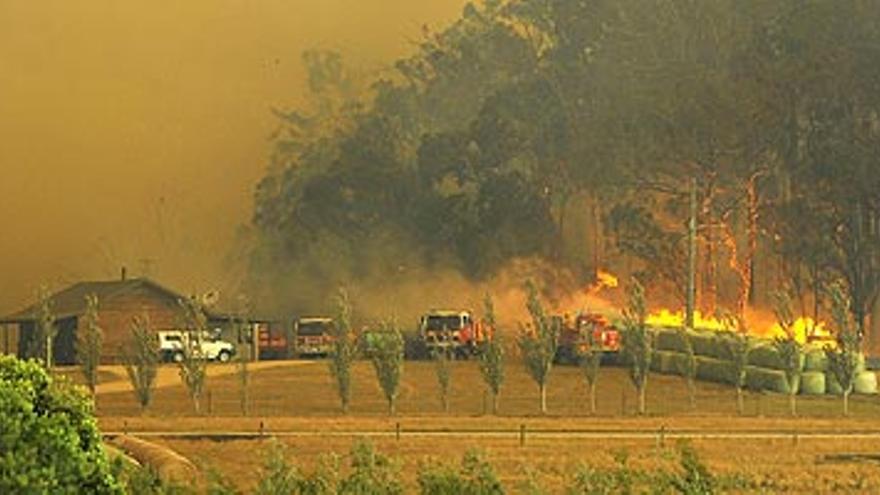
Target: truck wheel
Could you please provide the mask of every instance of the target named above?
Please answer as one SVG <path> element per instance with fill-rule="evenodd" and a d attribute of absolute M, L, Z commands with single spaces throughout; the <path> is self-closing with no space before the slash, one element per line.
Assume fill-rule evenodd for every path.
<path fill-rule="evenodd" d="M 218 355 L 218 361 L 222 363 L 225 363 L 230 361 L 230 353 L 227 351 L 221 351 Z"/>
<path fill-rule="evenodd" d="M 176 351 L 172 356 L 172 360 L 176 363 L 180 363 L 184 361 L 184 356 L 182 352 L 180 351 Z"/>

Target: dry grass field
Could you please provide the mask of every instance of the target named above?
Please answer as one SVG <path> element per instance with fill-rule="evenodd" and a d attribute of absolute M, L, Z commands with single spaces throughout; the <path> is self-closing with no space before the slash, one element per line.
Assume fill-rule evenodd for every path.
<path fill-rule="evenodd" d="M 280 436 L 282 442 L 290 445 L 296 463 L 308 471 L 323 453 L 346 454 L 354 442 L 367 433 L 378 450 L 400 459 L 404 479 L 412 489 L 418 464 L 431 457 L 457 463 L 470 447 L 484 451 L 511 492 L 518 494 L 527 479 L 533 479 L 549 493 L 560 493 L 578 463 L 611 466 L 616 452 L 627 450 L 632 467 L 676 469 L 675 440 L 656 437 L 633 439 L 526 436 L 526 444 L 521 446 L 517 432 L 522 424 L 528 431 L 601 430 L 778 431 L 793 433 L 781 438 L 696 438 L 690 442 L 713 471 L 727 476 L 744 475 L 751 483 L 750 493 L 880 493 L 880 474 L 875 463 L 831 461 L 825 457 L 845 453 L 880 453 L 880 437 L 855 439 L 804 438 L 803 432 L 849 430 L 880 431 L 880 397 L 856 396 L 851 401 L 852 418 L 840 419 L 841 401 L 835 397 L 799 397 L 799 418 L 789 418 L 787 396 L 747 393 L 745 417 L 735 415 L 735 393 L 731 387 L 699 382 L 696 409 L 690 407 L 685 384 L 680 377 L 652 375 L 648 386 L 648 417 L 635 416 L 635 395 L 623 368 L 605 367 L 600 375 L 598 416 L 588 414 L 586 388 L 577 367 L 555 366 L 550 378 L 548 416 L 539 415 L 537 390 L 520 363 L 509 363 L 498 416 L 486 414 L 488 404 L 475 362 L 456 362 L 453 371 L 451 411 L 443 414 L 432 362 L 406 362 L 397 416 L 390 418 L 369 362 L 356 363 L 352 407 L 349 416 L 340 416 L 338 398 L 325 361 L 298 361 L 256 365 L 251 372 L 250 415 L 241 415 L 236 365 L 212 365 L 202 415 L 196 416 L 173 366 L 163 366 L 152 406 L 141 414 L 119 368 L 106 368 L 96 402 L 99 420 L 104 431 L 258 432 L 262 422 L 265 438 L 151 437 L 150 441 L 166 445 L 205 468 L 218 470 L 243 488 L 252 487 L 258 478 L 263 451 L 273 432 L 316 432 L 317 436 Z M 451 430 L 454 436 L 419 436 L 406 433 L 418 430 Z M 404 434 L 398 440 L 393 433 L 399 422 Z M 494 430 L 503 432 L 488 437 L 477 432 Z M 65 370 L 76 380 L 76 370 Z"/>

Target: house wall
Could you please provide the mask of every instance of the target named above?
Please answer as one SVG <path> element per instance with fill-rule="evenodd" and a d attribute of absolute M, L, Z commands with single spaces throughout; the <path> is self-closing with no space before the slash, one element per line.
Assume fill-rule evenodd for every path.
<path fill-rule="evenodd" d="M 121 359 L 121 347 L 130 341 L 132 323 L 135 317 L 141 315 L 147 315 L 154 330 L 181 328 L 181 317 L 178 303 L 173 299 L 155 291 L 146 289 L 118 296 L 106 301 L 99 301 L 99 324 L 103 331 L 102 361 L 106 363 L 119 363 Z"/>
<path fill-rule="evenodd" d="M 19 347 L 18 340 L 19 342 L 19 328 L 18 324 L 4 324 L 0 326 L 0 353 L 5 354 L 17 355 Z"/>

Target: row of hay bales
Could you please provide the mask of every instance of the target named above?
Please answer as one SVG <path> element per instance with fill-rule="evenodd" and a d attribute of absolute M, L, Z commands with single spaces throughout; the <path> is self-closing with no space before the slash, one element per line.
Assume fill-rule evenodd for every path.
<path fill-rule="evenodd" d="M 710 331 L 687 331 L 697 359 L 697 377 L 702 380 L 733 385 L 736 379 L 732 356 L 725 341 L 729 333 Z M 749 390 L 774 392 L 786 394 L 790 392 L 781 357 L 770 340 L 759 340 L 750 352 L 746 372 L 746 385 Z M 841 394 L 842 390 L 838 381 L 829 370 L 827 357 L 824 349 L 808 346 L 804 348 L 801 378 L 796 392 L 805 395 Z M 653 371 L 665 374 L 682 374 L 687 366 L 686 345 L 680 330 L 672 328 L 657 329 L 655 352 L 652 362 Z M 877 394 L 877 380 L 875 372 L 866 371 L 863 358 L 855 381 L 854 392 L 860 394 Z"/>

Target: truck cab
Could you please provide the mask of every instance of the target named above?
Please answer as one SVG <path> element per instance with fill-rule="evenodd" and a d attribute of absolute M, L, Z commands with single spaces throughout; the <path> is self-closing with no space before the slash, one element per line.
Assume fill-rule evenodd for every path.
<path fill-rule="evenodd" d="M 559 344 L 557 354 L 557 362 L 577 364 L 581 351 L 588 349 L 591 344 L 609 357 L 615 356 L 620 352 L 621 338 L 619 331 L 606 316 L 596 313 L 582 312 L 577 315 L 572 323 L 569 318 L 563 317 L 562 331 L 559 337 Z"/>
<path fill-rule="evenodd" d="M 227 362 L 235 355 L 235 345 L 222 339 L 219 331 L 211 332 L 203 332 L 198 336 L 194 331 L 182 330 L 166 330 L 158 332 L 160 352 L 164 362 L 180 362 L 184 360 L 186 348 L 191 349 L 194 356 L 203 359 Z"/>
<path fill-rule="evenodd" d="M 466 357 L 477 352 L 479 344 L 489 337 L 488 333 L 482 324 L 476 321 L 470 311 L 452 310 L 432 310 L 421 317 L 419 326 L 421 337 L 429 351 L 435 351 L 439 349 L 445 349 L 453 352 L 460 357 Z"/>
<path fill-rule="evenodd" d="M 294 324 L 295 344 L 295 351 L 298 356 L 305 357 L 323 357 L 328 355 L 332 351 L 334 323 L 332 319 L 327 317 L 304 317 L 296 320 Z"/>

